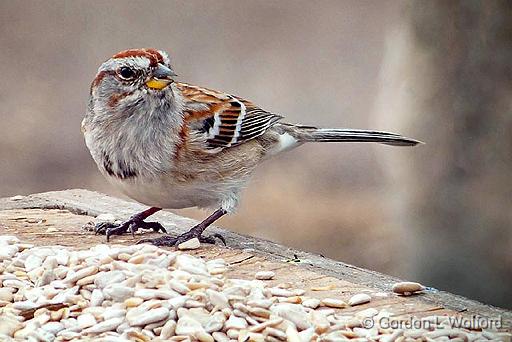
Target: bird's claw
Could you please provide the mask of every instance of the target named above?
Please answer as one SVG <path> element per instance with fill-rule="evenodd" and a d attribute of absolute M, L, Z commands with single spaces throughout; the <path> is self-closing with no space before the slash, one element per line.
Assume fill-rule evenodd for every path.
<path fill-rule="evenodd" d="M 130 219 L 120 224 L 116 224 L 111 222 L 101 222 L 96 225 L 94 230 L 96 234 L 102 234 L 106 235 L 107 243 L 112 235 L 120 235 L 124 234 L 129 231 L 135 238 L 135 233 L 140 229 L 151 229 L 155 232 L 159 232 L 166 233 L 165 229 L 160 223 L 156 222 L 146 222 L 142 220 L 138 219 L 130 218 Z"/>
<path fill-rule="evenodd" d="M 100 222 L 96 224 L 95 223 L 94 229 L 95 235 L 99 235 L 98 234 L 102 235 L 106 235 L 107 230 L 114 227 L 115 227 L 119 226 L 112 222 Z"/>
<path fill-rule="evenodd" d="M 183 243 L 196 237 L 201 243 L 216 244 L 216 238 L 226 245 L 226 242 L 224 238 L 221 234 L 216 233 L 209 236 L 204 236 L 196 230 L 192 229 L 187 232 L 176 237 L 173 237 L 169 235 L 165 235 L 157 238 L 149 239 L 142 239 L 137 242 L 137 244 L 146 243 L 152 244 L 156 246 L 164 247 L 176 247 L 182 243 Z"/>
<path fill-rule="evenodd" d="M 216 238 L 222 242 L 225 247 L 227 245 L 226 242 L 225 238 L 219 233 L 215 233 L 208 236 L 204 237 L 204 239 L 210 239 L 208 240 L 213 242 L 206 242 L 205 240 L 205 243 L 215 244 L 215 238 Z M 200 240 L 201 242 L 201 239 Z"/>
<path fill-rule="evenodd" d="M 130 224 L 131 225 L 126 225 L 124 222 L 123 224 L 116 226 L 108 228 L 105 233 L 107 241 L 108 243 L 111 235 L 121 235 L 127 232 L 128 228 L 127 226 L 133 226 Z M 132 230 L 132 234 L 133 236 L 133 232 Z"/>

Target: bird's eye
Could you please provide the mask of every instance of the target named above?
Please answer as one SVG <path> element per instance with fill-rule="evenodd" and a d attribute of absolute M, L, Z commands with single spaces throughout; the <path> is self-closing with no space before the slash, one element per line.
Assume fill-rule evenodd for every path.
<path fill-rule="evenodd" d="M 123 67 L 119 68 L 118 72 L 117 72 L 120 77 L 125 80 L 129 80 L 135 78 L 136 74 L 136 72 L 132 69 L 128 67 Z"/>

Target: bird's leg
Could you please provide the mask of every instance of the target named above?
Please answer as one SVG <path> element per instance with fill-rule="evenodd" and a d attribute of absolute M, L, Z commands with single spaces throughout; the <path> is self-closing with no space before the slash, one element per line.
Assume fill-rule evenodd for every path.
<path fill-rule="evenodd" d="M 146 222 L 143 220 L 160 210 L 162 208 L 152 207 L 141 212 L 131 216 L 128 220 L 118 225 L 108 222 L 104 222 L 100 223 L 95 226 L 95 234 L 105 234 L 108 242 L 111 235 L 121 235 L 125 233 L 129 230 L 134 237 L 134 233 L 140 228 L 145 229 L 151 229 L 157 232 L 162 231 L 160 232 L 166 233 L 165 228 L 158 222 Z"/>
<path fill-rule="evenodd" d="M 203 231 L 214 222 L 227 213 L 225 209 L 222 208 L 218 209 L 204 220 L 192 228 L 187 232 L 176 237 L 165 235 L 161 237 L 152 239 L 142 239 L 136 243 L 150 243 L 157 246 L 176 246 L 184 242 L 194 238 L 198 238 L 200 242 L 206 243 L 215 244 L 215 238 L 217 238 L 225 244 L 225 239 L 219 234 L 214 234 L 211 236 L 202 236 Z"/>

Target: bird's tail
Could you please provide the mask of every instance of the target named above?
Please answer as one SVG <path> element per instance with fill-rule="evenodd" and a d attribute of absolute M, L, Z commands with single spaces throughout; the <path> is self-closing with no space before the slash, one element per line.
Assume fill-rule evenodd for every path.
<path fill-rule="evenodd" d="M 420 141 L 397 134 L 381 131 L 349 129 L 328 129 L 305 126 L 287 125 L 283 125 L 282 127 L 284 131 L 294 137 L 298 143 L 311 142 L 371 142 L 397 146 L 413 146 L 421 143 Z"/>
<path fill-rule="evenodd" d="M 310 132 L 309 137 L 306 135 L 306 141 L 323 142 L 372 142 L 398 146 L 412 146 L 417 145 L 420 141 L 397 134 L 381 131 L 380 131 L 345 129 L 316 129 Z"/>

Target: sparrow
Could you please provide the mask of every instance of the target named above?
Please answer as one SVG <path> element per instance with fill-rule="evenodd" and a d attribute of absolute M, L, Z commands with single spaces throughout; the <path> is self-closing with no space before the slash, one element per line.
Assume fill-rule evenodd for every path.
<path fill-rule="evenodd" d="M 161 223 L 144 221 L 158 210 L 194 207 L 214 209 L 213 213 L 186 233 L 175 237 L 168 235 L 139 241 L 161 246 L 174 246 L 196 237 L 202 242 L 215 243 L 215 237 L 224 240 L 219 236 L 203 236 L 204 230 L 223 215 L 234 212 L 240 202 L 240 194 L 256 167 L 266 159 L 309 142 L 371 142 L 397 146 L 415 146 L 419 141 L 396 134 L 380 131 L 313 127 L 284 122 L 282 116 L 268 111 L 241 97 L 210 89 L 177 81 L 167 52 L 147 48 L 121 51 L 101 64 L 90 88 L 90 95 L 82 129 L 86 144 L 101 173 L 117 188 L 131 198 L 150 207 L 120 224 L 104 223 L 96 226 L 96 232 L 109 236 L 146 229 L 167 233 Z"/>

